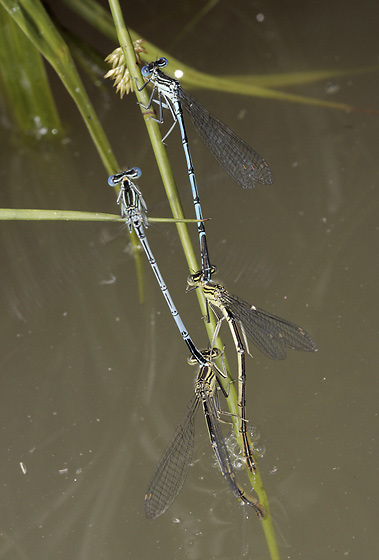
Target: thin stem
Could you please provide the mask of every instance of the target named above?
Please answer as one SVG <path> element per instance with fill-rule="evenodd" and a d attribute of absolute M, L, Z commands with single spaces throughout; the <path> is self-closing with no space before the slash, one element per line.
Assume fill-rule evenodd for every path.
<path fill-rule="evenodd" d="M 184 214 L 165 147 L 162 143 L 162 137 L 158 123 L 151 119 L 151 109 L 148 115 L 140 104 L 140 106 L 151 142 L 174 218 L 183 220 Z M 140 88 L 144 83 L 137 65 L 132 40 L 125 25 L 118 0 L 109 0 L 119 42 L 124 54 L 127 67 L 130 74 L 136 81 Z M 254 475 L 247 471 L 251 484 L 256 490 L 260 500 L 266 511 L 266 517 L 263 521 L 263 528 L 272 560 L 279 560 L 279 555 L 268 505 L 268 501 L 258 469 Z M 198 271 L 199 267 L 189 235 L 187 226 L 182 223 L 177 223 L 178 232 L 190 271 Z M 238 430 L 238 401 L 236 389 L 233 383 L 229 383 L 232 378 L 225 356 L 222 363 L 227 369 L 229 380 L 225 380 L 225 384 L 228 388 L 229 392 L 227 403 L 232 416 L 235 433 L 239 443 Z M 207 307 L 202 290 L 198 289 L 196 291 L 203 317 L 207 316 Z M 216 325 L 215 317 L 211 317 L 209 323 L 205 322 L 209 340 L 212 342 Z M 146 88 L 141 91 L 135 91 L 139 103 L 147 107 L 149 99 Z M 223 345 L 219 336 L 216 341 L 215 346 L 223 352 Z"/>
<path fill-rule="evenodd" d="M 178 220 L 183 220 L 185 217 L 173 175 L 172 169 L 168 158 L 166 149 L 162 141 L 162 137 L 160 128 L 157 122 L 150 118 L 151 112 L 147 116 L 145 110 L 140 104 L 140 107 L 150 139 L 166 193 L 171 209 L 173 217 Z M 131 77 L 136 79 L 140 88 L 144 83 L 139 69 L 136 60 L 133 44 L 130 36 L 124 22 L 120 6 L 118 0 L 109 0 L 109 3 L 114 21 L 119 42 L 124 54 L 127 67 Z M 180 239 L 190 272 L 199 271 L 199 266 L 189 233 L 188 228 L 185 223 L 179 222 L 176 225 Z M 137 99 L 142 105 L 147 106 L 149 99 L 146 89 L 140 91 L 136 90 L 136 95 Z M 206 316 L 206 306 L 205 299 L 201 291 L 197 290 L 197 295 L 203 316 Z M 212 339 L 215 326 L 215 320 L 212 324 L 206 325 L 210 340 Z"/>
<path fill-rule="evenodd" d="M 59 76 L 81 114 L 108 174 L 118 171 L 119 167 L 110 145 L 77 71 L 68 48 L 46 11 L 39 0 L 18 0 L 19 5 L 16 10 L 14 0 L 0 0 L 1 3 L 20 28 L 43 56 L 47 59 Z M 143 302 L 142 279 L 142 256 L 138 249 L 137 236 L 132 231 L 131 238 L 137 271 L 140 298 Z"/>

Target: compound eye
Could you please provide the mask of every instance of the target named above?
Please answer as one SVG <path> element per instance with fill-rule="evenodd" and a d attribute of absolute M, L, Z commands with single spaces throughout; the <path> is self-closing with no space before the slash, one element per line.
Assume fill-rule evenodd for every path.
<path fill-rule="evenodd" d="M 132 167 L 128 172 L 129 176 L 135 179 L 137 179 L 142 175 L 142 171 L 137 167 Z"/>
<path fill-rule="evenodd" d="M 163 57 L 157 60 L 157 66 L 161 68 L 163 68 L 167 66 L 168 64 L 168 60 L 164 57 Z"/>
<path fill-rule="evenodd" d="M 108 185 L 111 187 L 115 187 L 117 183 L 117 181 L 115 181 L 115 175 L 111 175 L 110 177 L 109 175 L 108 181 Z"/>
<path fill-rule="evenodd" d="M 114 187 L 121 182 L 124 181 L 127 176 L 127 172 L 123 171 L 116 174 L 109 176 L 108 181 L 109 186 Z"/>
<path fill-rule="evenodd" d="M 143 68 L 142 66 L 141 73 L 144 78 L 148 78 L 149 77 L 151 72 L 149 66 L 144 66 Z"/>

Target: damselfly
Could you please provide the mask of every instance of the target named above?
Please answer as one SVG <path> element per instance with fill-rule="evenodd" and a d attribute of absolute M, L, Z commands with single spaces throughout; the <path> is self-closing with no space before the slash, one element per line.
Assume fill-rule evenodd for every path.
<path fill-rule="evenodd" d="M 317 348 L 311 337 L 303 328 L 248 303 L 227 291 L 224 286 L 204 279 L 201 271 L 189 276 L 187 280 L 188 285 L 187 291 L 201 287 L 207 301 L 212 309 L 218 309 L 227 320 L 230 315 L 234 318 L 242 330 L 258 349 L 269 358 L 276 360 L 284 359 L 287 354 L 286 348 L 297 350 L 316 352 Z"/>
<path fill-rule="evenodd" d="M 199 103 L 197 99 L 182 88 L 178 80 L 172 78 L 163 73 L 160 69 L 165 67 L 169 64 L 166 58 L 160 58 L 141 68 L 141 73 L 147 81 L 142 88 L 146 86 L 149 82 L 153 84 L 153 90 L 148 107 L 150 109 L 156 90 L 158 94 L 158 101 L 160 108 L 160 122 L 163 122 L 162 108 L 171 107 L 174 119 L 174 123 L 165 137 L 169 135 L 178 120 L 181 129 L 182 137 L 186 139 L 182 116 L 181 105 L 186 109 L 199 135 L 219 163 L 242 188 L 253 188 L 258 183 L 269 185 L 273 182 L 271 170 L 265 160 L 224 124 Z"/>
<path fill-rule="evenodd" d="M 113 187 L 120 185 L 117 202 L 120 206 L 121 216 L 125 219 L 130 232 L 133 228 L 139 239 L 169 308 L 182 337 L 187 345 L 191 353 L 200 365 L 207 365 L 206 361 L 190 337 L 176 308 L 148 243 L 144 229 L 147 225 L 147 219 L 146 217 L 147 207 L 140 191 L 132 181 L 132 179 L 138 179 L 141 175 L 141 170 L 135 167 L 128 170 L 112 175 L 108 179 L 108 184 Z"/>
<path fill-rule="evenodd" d="M 271 170 L 265 160 L 224 124 L 210 113 L 190 94 L 181 87 L 179 81 L 168 76 L 160 70 L 169 64 L 166 58 L 161 58 L 143 67 L 141 71 L 143 77 L 147 80 L 142 89 L 149 83 L 153 84 L 153 89 L 148 106 L 144 109 L 150 109 L 152 102 L 156 100 L 159 105 L 159 115 L 158 122 L 163 122 L 163 108 L 169 108 L 174 120 L 173 124 L 163 139 L 164 141 L 178 122 L 182 140 L 197 219 L 202 219 L 202 213 L 197 184 L 183 118 L 182 106 L 187 111 L 199 135 L 219 163 L 239 185 L 245 188 L 253 188 L 257 182 L 269 185 L 273 182 Z M 198 228 L 204 278 L 209 281 L 211 272 L 204 223 L 199 221 Z M 153 99 L 156 91 L 159 99 Z"/>
<path fill-rule="evenodd" d="M 201 271 L 188 277 L 188 290 L 201 287 L 207 302 L 218 319 L 225 319 L 228 323 L 237 352 L 238 372 L 238 396 L 239 418 L 239 431 L 242 442 L 242 451 L 248 468 L 252 473 L 256 469 L 253 455 L 247 433 L 246 402 L 245 348 L 239 331 L 238 326 L 265 355 L 273 359 L 284 359 L 286 355 L 286 347 L 299 350 L 312 351 L 317 351 L 316 346 L 306 331 L 298 326 L 249 304 L 228 292 L 221 284 L 217 284 L 212 281 L 205 281 Z"/>
<path fill-rule="evenodd" d="M 184 416 L 156 469 L 150 482 L 145 497 L 145 513 L 148 518 L 155 518 L 164 513 L 174 501 L 180 492 L 186 478 L 193 455 L 195 427 L 195 418 L 200 402 L 202 402 L 207 427 L 212 447 L 222 474 L 226 480 L 234 496 L 242 502 L 252 507 L 259 517 L 264 517 L 264 509 L 257 499 L 247 494 L 237 481 L 229 454 L 220 428 L 217 405 L 214 394 L 215 386 L 215 375 L 211 362 L 213 358 L 219 357 L 219 351 L 215 349 L 211 352 L 211 356 L 208 363 L 200 367 L 195 386 L 195 393 L 188 406 Z"/>

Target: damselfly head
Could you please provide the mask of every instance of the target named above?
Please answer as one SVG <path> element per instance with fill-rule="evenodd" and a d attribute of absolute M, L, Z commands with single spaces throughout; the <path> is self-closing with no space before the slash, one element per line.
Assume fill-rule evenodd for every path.
<path fill-rule="evenodd" d="M 195 288 L 201 284 L 204 280 L 204 272 L 205 271 L 201 270 L 189 276 L 188 275 L 187 282 L 188 285 L 187 291 L 191 291 L 188 288 Z M 216 272 L 217 268 L 216 266 L 212 265 L 209 272 L 211 276 L 213 274 Z"/>
<path fill-rule="evenodd" d="M 196 273 L 196 274 L 188 276 L 187 279 L 187 286 L 186 291 L 189 292 L 197 288 L 199 285 L 201 278 L 201 274 L 199 277 L 199 273 Z"/>
<path fill-rule="evenodd" d="M 126 180 L 137 179 L 141 176 L 142 172 L 138 167 L 134 167 L 126 171 L 122 171 L 116 174 L 109 176 L 108 181 L 109 186 L 114 187 L 118 184 L 122 182 L 125 182 Z"/>
<path fill-rule="evenodd" d="M 168 61 L 166 58 L 162 57 L 142 67 L 141 72 L 142 76 L 146 79 L 148 79 L 156 68 L 163 68 L 167 66 L 168 65 Z"/>

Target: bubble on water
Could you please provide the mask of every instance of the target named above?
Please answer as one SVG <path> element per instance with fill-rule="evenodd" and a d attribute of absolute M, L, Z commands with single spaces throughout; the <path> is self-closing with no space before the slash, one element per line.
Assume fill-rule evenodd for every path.
<path fill-rule="evenodd" d="M 265 447 L 262 443 L 259 443 L 254 446 L 255 448 L 256 453 L 259 457 L 263 457 L 264 456 L 266 452 L 266 448 Z"/>
<path fill-rule="evenodd" d="M 259 441 L 261 436 L 261 435 L 257 427 L 256 426 L 252 426 L 249 430 L 250 437 L 252 441 L 253 442 L 255 443 Z"/>
<path fill-rule="evenodd" d="M 236 470 L 240 470 L 245 466 L 245 462 L 243 458 L 242 457 L 238 457 L 233 461 L 233 465 L 235 469 Z"/>
<path fill-rule="evenodd" d="M 340 85 L 335 83 L 335 82 L 330 81 L 326 83 L 325 87 L 325 91 L 328 95 L 332 95 L 337 93 L 340 89 Z"/>

